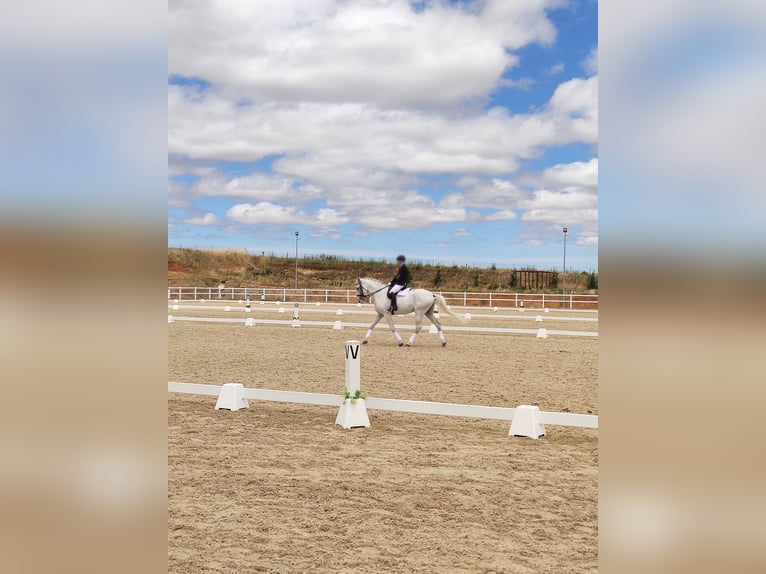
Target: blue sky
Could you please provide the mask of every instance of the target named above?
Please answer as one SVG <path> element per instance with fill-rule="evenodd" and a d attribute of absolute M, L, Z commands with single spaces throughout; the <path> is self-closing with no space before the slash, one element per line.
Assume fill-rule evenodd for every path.
<path fill-rule="evenodd" d="M 169 156 L 168 244 L 176 247 L 243 247 L 254 253 L 295 253 L 295 231 L 300 231 L 299 253 L 394 259 L 399 252 L 424 262 L 560 269 L 563 255 L 563 227 L 567 227 L 567 267 L 582 270 L 598 269 L 598 140 L 597 3 L 588 1 L 498 0 L 453 3 L 441 2 L 302 0 L 263 2 L 229 0 L 207 5 L 174 1 L 169 7 L 168 145 Z"/>

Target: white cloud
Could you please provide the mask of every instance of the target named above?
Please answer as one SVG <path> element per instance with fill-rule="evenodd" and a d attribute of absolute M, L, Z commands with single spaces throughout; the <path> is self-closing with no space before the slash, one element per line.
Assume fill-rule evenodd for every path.
<path fill-rule="evenodd" d="M 516 219 L 516 213 L 510 210 L 500 210 L 486 216 L 485 218 L 487 221 L 491 221 L 512 220 Z"/>
<path fill-rule="evenodd" d="M 392 229 L 421 229 L 435 224 L 519 219 L 523 222 L 546 222 L 568 210 L 596 210 L 597 161 L 563 164 L 525 178 L 513 176 L 527 160 L 541 157 L 548 148 L 582 142 L 596 145 L 598 136 L 598 77 L 574 78 L 558 85 L 548 103 L 526 114 L 515 114 L 502 107 L 484 108 L 490 94 L 500 86 L 529 87 L 534 79 L 506 79 L 517 62 L 513 51 L 535 42 L 545 44 L 555 40 L 555 30 L 544 13 L 560 0 L 487 0 L 471 3 L 428 2 L 421 12 L 414 12 L 406 0 L 283 0 L 275 1 L 219 0 L 213 3 L 179 0 L 171 3 L 169 15 L 169 73 L 210 81 L 209 88 L 168 86 L 168 143 L 172 175 L 192 174 L 200 178 L 192 184 L 169 183 L 169 204 L 189 208 L 197 197 L 231 198 L 237 202 L 225 215 L 240 225 L 307 225 L 316 236 L 340 237 L 342 226 L 353 225 L 352 233 L 359 235 Z M 209 166 L 219 160 L 252 162 L 275 157 L 269 173 L 258 172 L 231 177 Z M 436 201 L 420 190 L 425 174 L 452 174 L 462 177 L 450 193 Z M 561 63 L 547 71 L 554 74 L 564 70 Z M 478 209 L 494 211 L 484 217 Z"/>
<path fill-rule="evenodd" d="M 450 233 L 455 237 L 469 237 L 471 234 L 469 230 L 465 228 L 458 228 L 454 230 Z"/>
<path fill-rule="evenodd" d="M 219 221 L 215 214 L 208 212 L 201 216 L 187 218 L 182 221 L 185 223 L 203 226 L 208 226 L 215 225 L 219 223 Z"/>
<path fill-rule="evenodd" d="M 422 11 L 414 11 L 407 0 L 345 2 L 341 0 L 223 0 L 207 3 L 177 0 L 169 5 L 168 26 L 170 40 L 168 54 L 169 74 L 201 78 L 256 99 L 327 102 L 343 101 L 372 103 L 382 107 L 450 105 L 484 97 L 493 90 L 502 74 L 518 61 L 511 52 L 532 43 L 550 44 L 555 38 L 555 30 L 544 11 L 553 3 L 539 0 L 516 1 L 492 0 L 472 4 L 429 2 Z"/>
<path fill-rule="evenodd" d="M 234 205 L 226 212 L 226 216 L 233 221 L 244 224 L 262 224 L 283 225 L 288 224 L 299 225 L 311 225 L 313 221 L 310 215 L 293 207 L 279 205 L 268 202 L 260 202 L 254 205 L 249 203 L 239 204 Z"/>
<path fill-rule="evenodd" d="M 501 79 L 498 84 L 500 87 L 509 88 L 516 88 L 524 91 L 528 91 L 531 87 L 535 85 L 536 81 L 530 77 L 523 77 L 518 79 L 506 78 Z"/>
<path fill-rule="evenodd" d="M 549 76 L 557 75 L 564 71 L 566 65 L 562 62 L 558 62 L 550 68 L 547 72 Z"/>
<path fill-rule="evenodd" d="M 572 186 L 594 189 L 598 187 L 598 158 L 593 158 L 587 162 L 574 162 L 566 164 L 558 164 L 545 169 L 542 173 L 540 179 L 544 182 L 551 184 L 557 184 L 565 187 Z"/>
<path fill-rule="evenodd" d="M 583 61 L 581 65 L 584 70 L 590 75 L 596 75 L 598 72 L 598 47 L 594 47 Z"/>
<path fill-rule="evenodd" d="M 576 226 L 591 225 L 597 223 L 598 217 L 598 213 L 596 209 L 532 209 L 523 214 L 522 218 L 524 221 L 537 222 L 548 222 L 555 223 L 567 226 Z"/>
<path fill-rule="evenodd" d="M 365 184 L 371 178 L 381 185 L 403 185 L 421 173 L 504 174 L 515 172 L 523 159 L 538 157 L 546 147 L 578 142 L 597 143 L 597 80 L 592 78 L 571 80 L 558 86 L 547 107 L 533 114 L 510 114 L 505 108 L 450 114 L 403 109 L 394 111 L 353 104 L 262 104 L 243 108 L 212 93 L 203 98 L 189 97 L 189 88 L 169 86 L 168 148 L 172 154 L 197 159 L 240 161 L 257 161 L 269 156 L 280 155 L 271 167 L 284 176 L 309 182 L 320 187 Z"/>

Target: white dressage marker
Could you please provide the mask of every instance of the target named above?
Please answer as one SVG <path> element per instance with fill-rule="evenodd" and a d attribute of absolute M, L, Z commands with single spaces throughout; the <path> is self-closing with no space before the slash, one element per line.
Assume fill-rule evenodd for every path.
<path fill-rule="evenodd" d="M 364 427 L 370 427 L 369 420 L 364 399 L 346 398 L 340 407 L 335 423 L 345 429 Z M 360 359 L 361 345 L 359 340 L 350 340 L 345 342 L 345 388 L 353 398 L 357 391 L 361 391 L 360 376 Z"/>

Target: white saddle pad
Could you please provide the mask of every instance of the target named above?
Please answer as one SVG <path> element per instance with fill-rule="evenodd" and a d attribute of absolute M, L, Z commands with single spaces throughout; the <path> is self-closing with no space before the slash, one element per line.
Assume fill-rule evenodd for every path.
<path fill-rule="evenodd" d="M 406 296 L 410 293 L 411 289 L 412 288 L 406 288 L 398 292 L 397 293 L 397 297 L 404 297 Z"/>

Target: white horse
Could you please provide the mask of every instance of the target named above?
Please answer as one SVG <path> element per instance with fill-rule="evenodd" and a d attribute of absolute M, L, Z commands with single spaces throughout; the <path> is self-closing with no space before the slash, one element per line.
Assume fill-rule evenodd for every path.
<path fill-rule="evenodd" d="M 436 327 L 441 345 L 446 347 L 446 342 L 439 319 L 435 314 L 435 306 L 438 302 L 439 309 L 460 320 L 449 308 L 442 296 L 423 289 L 411 289 L 407 294 L 397 299 L 398 308 L 396 312 L 404 315 L 415 312 L 415 330 L 407 343 L 408 348 L 413 344 L 417 334 L 421 331 L 424 314 Z M 394 325 L 392 316 L 389 310 L 390 301 L 387 295 L 388 285 L 369 278 L 358 278 L 357 295 L 359 301 L 369 298 L 375 305 L 377 316 L 368 329 L 362 343 L 367 344 L 374 328 L 382 318 L 385 318 L 400 347 L 404 344 Z"/>

